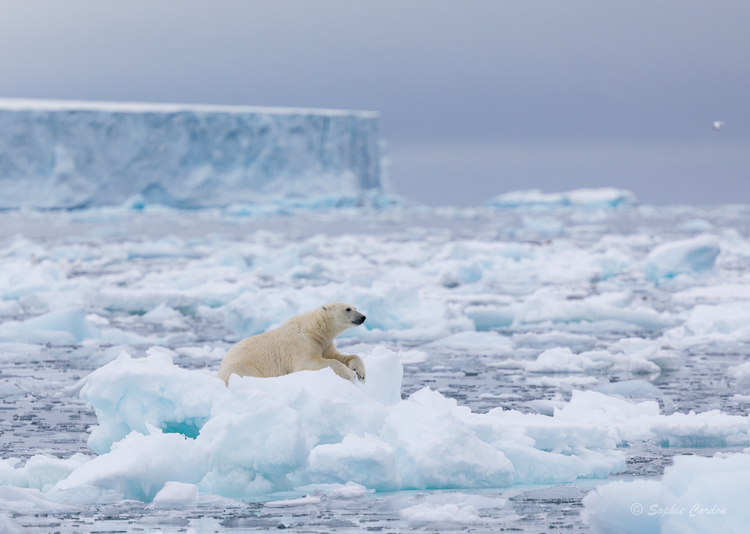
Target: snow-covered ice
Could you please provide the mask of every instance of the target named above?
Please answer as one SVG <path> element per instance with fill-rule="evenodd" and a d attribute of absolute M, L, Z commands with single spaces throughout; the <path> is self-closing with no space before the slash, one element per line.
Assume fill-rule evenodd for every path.
<path fill-rule="evenodd" d="M 227 208 L 183 210 L 148 203 L 63 211 L 6 211 L 0 213 L 0 519 L 3 528 L 45 533 L 53 519 L 61 532 L 143 528 L 218 530 L 223 527 L 312 530 L 379 528 L 389 532 L 417 528 L 490 532 L 512 527 L 545 530 L 552 524 L 606 531 L 610 526 L 705 531 L 712 524 L 671 517 L 654 527 L 647 516 L 613 511 L 631 496 L 673 497 L 674 502 L 725 500 L 729 511 L 740 492 L 750 438 L 748 371 L 750 333 L 749 207 L 735 205 L 712 209 L 637 206 L 632 196 L 614 190 L 545 196 L 522 193 L 487 207 L 464 209 L 405 206 L 322 209 L 284 212 Z M 222 356 L 238 339 L 276 327 L 291 316 L 333 300 L 350 301 L 369 317 L 363 327 L 349 330 L 336 341 L 342 352 L 362 355 L 369 373 L 366 384 L 345 382 L 331 372 L 305 372 L 271 379 L 233 378 L 227 388 L 215 375 Z M 739 516 L 726 512 L 722 528 L 729 532 Z M 585 525 L 577 511 L 585 494 Z"/>

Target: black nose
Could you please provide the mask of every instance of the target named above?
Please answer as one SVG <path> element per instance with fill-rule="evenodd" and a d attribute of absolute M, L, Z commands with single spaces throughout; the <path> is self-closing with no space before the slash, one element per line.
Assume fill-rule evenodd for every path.
<path fill-rule="evenodd" d="M 364 323 L 366 318 L 366 316 L 362 315 L 360 317 L 352 321 L 355 324 L 360 325 Z"/>

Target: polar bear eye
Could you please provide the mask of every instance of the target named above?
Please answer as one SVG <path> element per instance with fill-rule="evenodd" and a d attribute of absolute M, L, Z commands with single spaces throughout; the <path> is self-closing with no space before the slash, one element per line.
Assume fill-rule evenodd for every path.
<path fill-rule="evenodd" d="M 346 311 L 349 312 L 351 311 L 351 308 L 347 308 Z"/>

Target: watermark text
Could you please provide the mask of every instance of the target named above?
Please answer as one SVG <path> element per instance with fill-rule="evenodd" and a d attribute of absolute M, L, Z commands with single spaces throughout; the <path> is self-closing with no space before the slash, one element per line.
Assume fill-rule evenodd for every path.
<path fill-rule="evenodd" d="M 675 503 L 670 506 L 662 506 L 658 504 L 652 504 L 645 510 L 641 503 L 633 503 L 630 508 L 632 514 L 637 516 L 642 514 L 646 511 L 646 515 L 651 516 L 686 515 L 690 517 L 695 517 L 705 515 L 727 515 L 727 509 L 723 508 L 718 505 L 706 506 L 696 503 L 689 508 L 680 505 Z"/>

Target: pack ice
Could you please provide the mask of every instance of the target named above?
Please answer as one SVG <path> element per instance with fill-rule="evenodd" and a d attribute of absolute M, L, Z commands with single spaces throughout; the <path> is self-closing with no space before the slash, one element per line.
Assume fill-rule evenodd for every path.
<path fill-rule="evenodd" d="M 59 396 L 79 396 L 96 411 L 97 424 L 86 437 L 94 455 L 41 456 L 38 444 L 25 445 L 25 463 L 9 456 L 0 462 L 0 497 L 17 509 L 66 511 L 77 503 L 113 502 L 123 498 L 151 501 L 154 508 L 188 506 L 210 493 L 236 499 L 269 500 L 286 491 L 310 492 L 317 488 L 363 496 L 366 490 L 477 489 L 601 479 L 631 467 L 626 463 L 645 443 L 659 449 L 658 460 L 670 459 L 673 448 L 741 450 L 749 446 L 747 342 L 750 338 L 749 244 L 738 230 L 718 228 L 722 220 L 747 221 L 747 211 L 696 212 L 690 209 L 614 206 L 618 192 L 573 195 L 575 202 L 544 198 L 521 204 L 462 211 L 361 210 L 351 216 L 327 212 L 294 220 L 305 231 L 290 238 L 285 217 L 249 217 L 232 209 L 186 211 L 148 206 L 143 210 L 101 208 L 69 212 L 1 213 L 5 228 L 25 227 L 28 237 L 7 235 L 0 249 L 0 360 L 38 369 L 51 360 L 73 362 L 90 377 L 66 381 Z M 270 379 L 234 378 L 227 389 L 214 375 L 223 352 L 233 341 L 275 327 L 287 318 L 331 300 L 350 300 L 369 317 L 365 325 L 338 338 L 341 350 L 362 355 L 368 368 L 367 384 L 351 384 L 324 370 Z M 745 454 L 723 464 L 678 459 L 662 480 L 648 480 L 647 486 L 602 485 L 590 507 L 592 528 L 620 490 L 651 495 L 665 486 L 677 498 L 678 481 L 687 480 L 697 496 L 711 470 L 723 473 L 713 487 L 743 488 Z M 432 518 L 452 517 L 466 524 L 483 521 L 475 501 L 435 501 L 406 507 L 399 516 L 417 526 Z M 31 374 L 3 378 L 0 391 L 7 402 L 41 395 L 40 380 Z M 55 238 L 58 227 L 79 229 L 75 238 Z M 328 220 L 337 231 L 318 234 L 316 224 Z M 645 220 L 664 231 L 650 233 L 637 226 Z M 421 227 L 428 214 L 445 227 Z M 314 504 L 315 495 L 280 504 Z M 153 229 L 169 220 L 174 236 Z M 453 381 L 477 386 L 458 391 Z"/>
<path fill-rule="evenodd" d="M 550 417 L 497 408 L 481 415 L 426 387 L 402 401 L 400 396 L 402 369 L 398 354 L 380 347 L 365 356 L 369 380 L 363 385 L 346 382 L 329 370 L 297 373 L 270 379 L 232 377 L 228 389 L 213 373 L 181 369 L 173 363 L 170 349 L 153 348 L 145 358 L 131 358 L 126 352 L 89 376 L 79 395 L 94 407 L 99 423 L 92 431 L 88 444 L 99 455 L 91 460 L 81 455 L 63 461 L 37 455 L 16 470 L 10 461 L 0 473 L 0 482 L 43 490 L 54 503 L 113 495 L 150 502 L 169 483 L 193 484 L 199 491 L 239 499 L 252 499 L 301 486 L 356 483 L 373 490 L 503 487 L 512 484 L 553 484 L 573 481 L 578 478 L 603 478 L 626 467 L 621 445 L 646 439 L 684 445 L 680 440 L 721 438 L 729 445 L 750 445 L 750 419 L 718 413 L 661 415 L 656 401 L 634 402 L 592 391 L 574 391 L 572 399 Z"/>
<path fill-rule="evenodd" d="M 380 190 L 380 148 L 377 125 L 378 115 L 373 112 L 195 105 L 116 103 L 0 99 L 0 209 L 25 207 L 58 208 L 129 204 L 136 207 L 149 203 L 186 207 L 225 206 L 238 203 L 261 204 L 286 201 L 314 206 L 358 205 L 364 192 Z"/>

